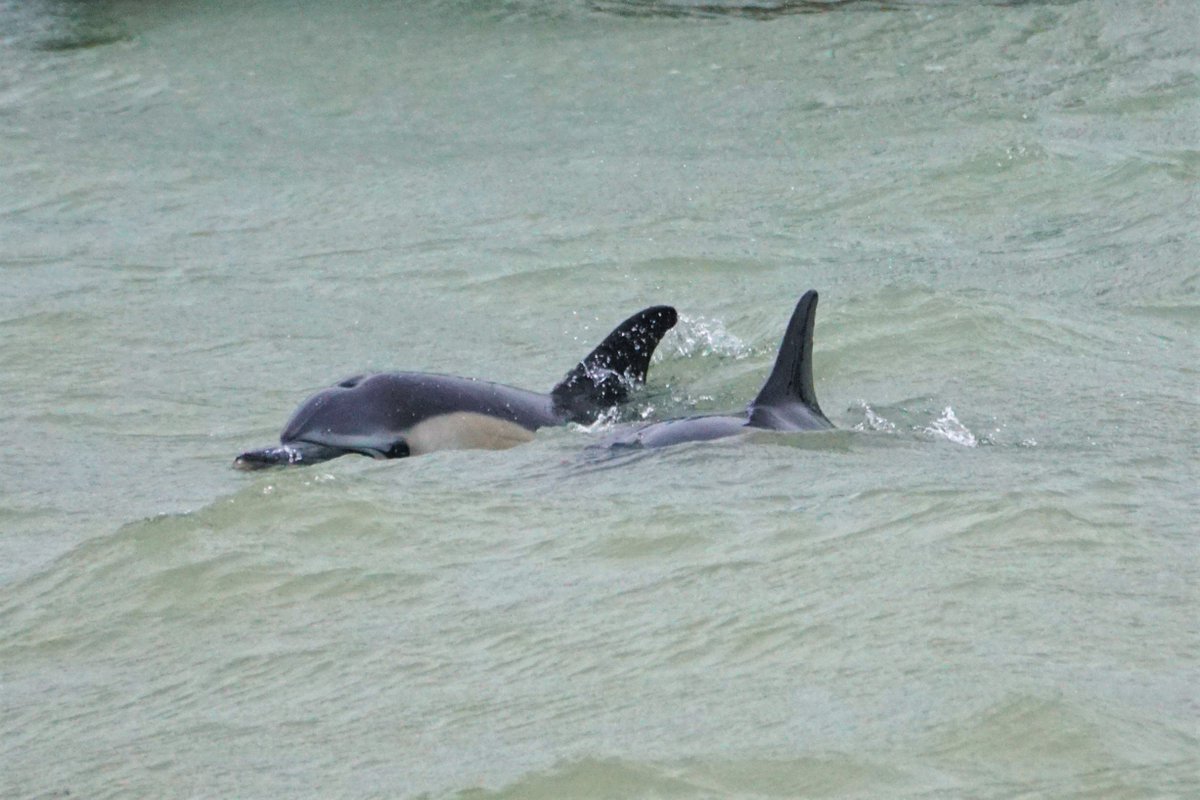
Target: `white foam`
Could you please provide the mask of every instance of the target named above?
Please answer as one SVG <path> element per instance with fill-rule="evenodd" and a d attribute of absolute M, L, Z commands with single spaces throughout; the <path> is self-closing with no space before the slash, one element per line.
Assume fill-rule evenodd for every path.
<path fill-rule="evenodd" d="M 865 400 L 859 400 L 859 404 L 863 410 L 864 416 L 864 420 L 852 427 L 854 430 L 863 431 L 872 431 L 895 432 L 896 426 L 891 422 L 874 411 Z"/>
<path fill-rule="evenodd" d="M 586 425 L 574 422 L 568 423 L 568 427 L 572 429 L 590 434 L 606 431 L 614 427 L 620 418 L 620 409 L 616 406 L 611 406 L 602 411 L 593 423 Z"/>
<path fill-rule="evenodd" d="M 661 358 L 666 351 L 675 356 L 686 357 L 715 355 L 740 359 L 752 354 L 752 349 L 739 338 L 728 331 L 720 320 L 712 320 L 701 317 L 691 317 L 680 315 L 678 322 L 662 341 L 656 353 L 656 358 Z"/>
<path fill-rule="evenodd" d="M 955 415 L 952 407 L 947 406 L 940 417 L 924 429 L 925 433 L 943 437 L 954 443 L 968 447 L 976 447 L 979 442 L 975 436 Z"/>

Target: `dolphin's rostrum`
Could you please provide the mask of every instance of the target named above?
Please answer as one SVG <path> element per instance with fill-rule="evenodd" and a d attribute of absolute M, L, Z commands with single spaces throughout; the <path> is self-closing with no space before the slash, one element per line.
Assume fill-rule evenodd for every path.
<path fill-rule="evenodd" d="M 280 435 L 281 446 L 244 452 L 235 459 L 234 467 L 248 470 L 272 466 L 307 465 L 354 453 L 387 459 L 417 455 L 441 449 L 503 449 L 530 440 L 538 428 L 574 422 L 590 425 L 607 409 L 626 400 L 630 388 L 644 382 L 651 356 L 663 336 L 677 322 L 676 310 L 668 306 L 652 306 L 625 320 L 547 395 L 474 379 L 426 373 L 377 373 L 350 377 L 310 397 L 296 410 Z"/>

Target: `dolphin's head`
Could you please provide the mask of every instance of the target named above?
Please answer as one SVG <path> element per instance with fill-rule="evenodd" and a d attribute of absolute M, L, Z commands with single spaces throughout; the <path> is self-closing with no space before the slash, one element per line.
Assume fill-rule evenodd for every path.
<path fill-rule="evenodd" d="M 372 375 L 355 375 L 317 393 L 300 405 L 289 420 L 280 437 L 281 446 L 243 452 L 234 460 L 233 467 L 243 470 L 255 470 L 271 467 L 312 465 L 354 452 L 380 459 L 408 457 L 410 450 L 404 434 L 419 412 L 406 399 L 410 394 L 371 380 Z"/>
<path fill-rule="evenodd" d="M 400 458 L 410 454 L 404 433 L 424 415 L 417 392 L 395 380 L 396 376 L 357 375 L 345 379 L 307 399 L 293 414 L 285 426 L 280 439 L 285 448 L 309 449 L 320 448 L 338 450 L 338 454 L 359 453 L 377 458 Z"/>

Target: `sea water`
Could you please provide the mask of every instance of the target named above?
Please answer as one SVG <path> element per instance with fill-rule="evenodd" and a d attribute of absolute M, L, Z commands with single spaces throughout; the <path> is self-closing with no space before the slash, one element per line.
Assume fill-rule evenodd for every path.
<path fill-rule="evenodd" d="M 536 797 L 1179 798 L 1200 796 L 1200 424 L 1200 203 L 1200 13 L 1194 1 L 696 3 L 683 0 L 158 3 L 5 0 L 0 6 L 0 789 L 2 797 Z M 603 425 L 546 430 L 516 450 L 441 452 L 405 461 L 337 460 L 308 469 L 243 474 L 230 468 L 237 452 L 273 443 L 291 410 L 312 391 L 369 368 L 440 371 L 546 391 L 622 318 L 658 302 L 681 312 L 633 403 Z M 820 290 L 814 356 L 817 395 L 836 432 L 771 434 L 615 456 L 594 447 L 618 424 L 742 408 L 764 381 L 797 297 Z"/>

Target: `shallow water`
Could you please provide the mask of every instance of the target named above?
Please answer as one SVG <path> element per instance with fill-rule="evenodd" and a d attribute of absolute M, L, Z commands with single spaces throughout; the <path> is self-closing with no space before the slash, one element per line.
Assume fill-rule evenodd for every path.
<path fill-rule="evenodd" d="M 0 795 L 112 797 L 1186 797 L 1200 794 L 1198 475 L 1200 18 L 1193 2 L 733 4 L 604 0 L 591 3 L 73 3 L 0 1 L 0 374 L 5 398 L 0 431 Z M 433 370 L 546 390 L 614 324 L 639 307 L 669 301 L 682 313 L 624 421 L 738 409 L 759 389 L 797 296 L 820 289 L 815 355 L 817 395 L 839 431 L 688 445 L 636 455 L 596 452 L 609 426 L 543 431 L 532 444 L 504 452 L 448 452 L 395 463 L 346 458 L 304 471 L 245 474 L 229 469 L 236 452 L 269 443 L 307 393 L 363 368 Z"/>

